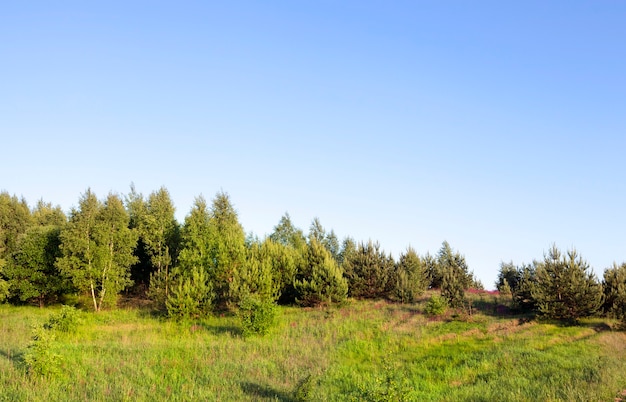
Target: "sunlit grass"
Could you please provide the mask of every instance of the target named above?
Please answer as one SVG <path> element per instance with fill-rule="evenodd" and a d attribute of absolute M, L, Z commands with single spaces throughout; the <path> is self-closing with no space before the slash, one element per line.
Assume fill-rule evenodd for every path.
<path fill-rule="evenodd" d="M 20 356 L 30 341 L 32 326 L 45 321 L 52 311 L 26 307 L 0 306 L 0 400 L 20 401 L 81 400 L 103 401 L 116 400 L 293 400 L 293 392 L 304 379 L 310 378 L 311 400 L 477 400 L 525 401 L 538 400 L 611 400 L 626 387 L 626 334 L 610 330 L 602 320 L 591 320 L 574 327 L 524 320 L 511 316 L 493 316 L 487 310 L 458 318 L 430 319 L 422 314 L 423 302 L 413 305 L 397 305 L 384 302 L 358 301 L 339 308 L 305 309 L 281 306 L 277 326 L 265 337 L 243 337 L 236 317 L 227 315 L 208 318 L 197 322 L 175 322 L 152 316 L 141 310 L 121 310 L 82 314 L 83 322 L 75 333 L 58 335 L 54 349 L 62 356 L 59 374 L 51 379 L 27 373 Z"/>

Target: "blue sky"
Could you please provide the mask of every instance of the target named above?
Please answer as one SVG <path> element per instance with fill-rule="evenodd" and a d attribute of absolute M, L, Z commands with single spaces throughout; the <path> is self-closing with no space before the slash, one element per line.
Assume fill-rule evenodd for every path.
<path fill-rule="evenodd" d="M 626 168 L 622 159 L 626 148 L 626 3 L 615 1 L 472 1 L 366 1 L 92 2 L 11 2 L 0 6 L 0 139 L 0 188 L 24 197 L 32 204 L 41 198 L 69 210 L 89 186 L 102 198 L 110 191 L 127 193 L 132 181 L 144 196 L 164 185 L 170 191 L 181 222 L 198 194 L 210 199 L 221 190 L 229 193 L 246 231 L 262 236 L 269 233 L 287 211 L 296 225 L 306 230 L 314 216 L 340 236 L 378 240 L 384 249 L 396 255 L 410 245 L 420 253 L 436 253 L 444 239 L 465 256 L 469 265 L 486 287 L 492 289 L 501 261 L 528 262 L 539 258 L 554 243 L 564 250 L 575 246 L 599 275 L 614 262 L 626 262 Z"/>

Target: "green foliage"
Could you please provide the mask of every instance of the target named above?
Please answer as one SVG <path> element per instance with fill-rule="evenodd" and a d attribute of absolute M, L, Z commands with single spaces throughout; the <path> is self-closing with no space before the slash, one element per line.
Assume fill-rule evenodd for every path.
<path fill-rule="evenodd" d="M 273 300 L 277 300 L 280 285 L 281 284 L 273 279 L 274 265 L 272 259 L 275 255 L 274 245 L 269 239 L 261 244 L 257 242 L 253 242 L 246 250 L 246 263 L 236 272 L 230 285 L 230 298 L 233 302 L 237 303 L 252 294 L 257 295 L 262 299 Z"/>
<path fill-rule="evenodd" d="M 603 290 L 604 298 L 603 311 L 609 316 L 623 320 L 626 324 L 626 262 L 620 265 L 614 264 L 612 268 L 605 270 L 603 280 Z"/>
<path fill-rule="evenodd" d="M 113 305 L 120 291 L 130 285 L 130 266 L 137 260 L 133 253 L 137 240 L 136 233 L 129 228 L 129 217 L 119 197 L 111 193 L 102 204 L 96 197 L 89 189 L 80 200 L 78 210 L 73 210 L 69 222 L 60 233 L 62 257 L 57 260 L 57 266 L 62 273 L 71 278 L 75 286 L 80 290 L 91 295 L 95 312 L 101 310 L 104 305 Z"/>
<path fill-rule="evenodd" d="M 269 237 L 273 242 L 285 246 L 289 246 L 295 249 L 303 248 L 306 244 L 306 240 L 302 231 L 294 226 L 288 213 L 285 213 L 273 230 Z"/>
<path fill-rule="evenodd" d="M 0 303 L 2 303 L 8 298 L 9 294 L 9 283 L 1 278 L 0 279 Z M 1 269 L 0 272 L 1 274 Z"/>
<path fill-rule="evenodd" d="M 41 307 L 46 300 L 53 300 L 69 289 L 67 279 L 61 275 L 55 264 L 56 259 L 60 257 L 59 241 L 60 228 L 53 226 L 36 226 L 31 228 L 19 239 L 17 248 L 5 270 L 5 274 L 8 279 L 12 296 L 22 301 L 37 300 Z"/>
<path fill-rule="evenodd" d="M 406 252 L 401 254 L 396 267 L 396 273 L 395 278 L 396 282 L 394 291 L 397 299 L 404 303 L 413 303 L 425 291 L 428 284 L 425 267 L 422 261 L 413 248 L 409 247 Z"/>
<path fill-rule="evenodd" d="M 68 333 L 75 332 L 82 320 L 79 310 L 71 306 L 63 305 L 60 311 L 51 315 L 47 321 L 43 326 L 44 329 L 49 330 L 53 330 Z"/>
<path fill-rule="evenodd" d="M 173 283 L 170 294 L 168 295 L 165 303 L 167 310 L 169 316 L 179 319 L 193 319 L 205 316 L 209 313 L 212 307 L 212 302 L 214 298 L 213 286 L 204 268 L 194 267 L 191 270 L 179 273 Z"/>
<path fill-rule="evenodd" d="M 344 270 L 344 274 L 348 282 L 350 296 L 357 298 L 385 298 L 391 296 L 395 286 L 394 277 L 395 264 L 391 256 L 387 255 L 381 249 L 379 243 L 374 243 L 370 241 L 366 244 L 361 242 L 356 251 L 350 254 L 344 259 L 342 267 Z"/>
<path fill-rule="evenodd" d="M 307 252 L 306 264 L 295 281 L 294 285 L 297 296 L 297 301 L 300 305 L 307 306 L 314 306 L 323 303 L 338 303 L 342 302 L 346 299 L 348 290 L 348 285 L 342 273 L 336 262 L 325 247 L 313 238 L 310 242 Z"/>
<path fill-rule="evenodd" d="M 441 290 L 441 294 L 447 301 L 450 306 L 458 308 L 462 306 L 465 299 L 464 291 L 470 287 L 473 281 L 473 275 L 470 274 L 464 257 L 457 252 L 455 253 L 447 242 L 444 241 L 437 257 L 437 263 L 439 271 L 442 275 Z"/>
<path fill-rule="evenodd" d="M 47 203 L 42 200 L 38 200 L 37 204 L 32 213 L 32 218 L 35 225 L 43 227 L 49 226 L 58 227 L 63 227 L 67 222 L 67 217 L 59 205 L 53 207 L 51 203 Z"/>
<path fill-rule="evenodd" d="M 240 302 L 239 300 L 237 314 L 241 323 L 242 331 L 244 336 L 261 335 L 266 335 L 276 323 L 277 309 L 273 301 L 269 299 L 264 299 L 254 295 L 244 297 Z"/>
<path fill-rule="evenodd" d="M 396 368 L 388 358 L 384 358 L 382 365 L 382 374 L 377 374 L 372 380 L 365 383 L 360 383 L 355 393 L 357 401 L 387 402 L 398 402 L 411 400 L 410 395 L 412 389 L 411 385 L 401 371 Z"/>
<path fill-rule="evenodd" d="M 32 339 L 25 352 L 23 358 L 28 371 L 32 375 L 40 375 L 46 377 L 53 377 L 58 375 L 60 371 L 60 365 L 62 360 L 61 355 L 55 352 L 54 347 L 56 336 L 55 332 L 41 327 L 36 327 L 33 331 Z"/>
<path fill-rule="evenodd" d="M 0 260 L 7 260 L 16 251 L 19 237 L 25 233 L 32 224 L 32 216 L 26 200 L 17 198 L 16 196 L 11 196 L 3 190 L 0 194 Z"/>
<path fill-rule="evenodd" d="M 227 194 L 220 191 L 215 197 L 212 204 L 209 221 L 209 237 L 208 241 L 210 265 L 207 270 L 213 283 L 216 296 L 216 303 L 221 306 L 232 302 L 230 286 L 246 262 L 245 234 L 243 228 L 239 222 L 237 214 Z"/>
<path fill-rule="evenodd" d="M 319 219 L 320 218 L 315 217 L 312 222 L 310 227 L 309 234 L 309 240 L 314 239 L 318 242 L 323 245 L 335 260 L 338 261 L 340 249 L 339 244 L 338 238 L 333 230 L 329 233 L 326 232 Z"/>
<path fill-rule="evenodd" d="M 593 315 L 602 305 L 602 288 L 591 271 L 587 262 L 582 259 L 575 250 L 568 251 L 566 256 L 562 256 L 557 247 L 553 246 L 545 257 L 543 262 L 538 266 L 536 274 L 537 282 L 532 291 L 532 296 L 536 300 L 540 314 L 549 318 L 574 322 L 581 318 Z"/>
<path fill-rule="evenodd" d="M 424 309 L 424 314 L 431 316 L 437 316 L 442 315 L 446 312 L 448 307 L 448 303 L 446 299 L 438 295 L 432 295 L 428 300 Z"/>
<path fill-rule="evenodd" d="M 150 278 L 148 295 L 153 301 L 157 309 L 164 310 L 166 301 L 169 294 L 173 278 L 171 271 L 178 254 L 180 240 L 179 225 L 175 218 L 175 208 L 168 191 L 165 187 L 161 187 L 158 191 L 152 192 L 145 203 L 141 196 L 135 196 L 133 201 L 134 211 L 133 225 L 138 232 L 148 265 L 148 274 Z"/>

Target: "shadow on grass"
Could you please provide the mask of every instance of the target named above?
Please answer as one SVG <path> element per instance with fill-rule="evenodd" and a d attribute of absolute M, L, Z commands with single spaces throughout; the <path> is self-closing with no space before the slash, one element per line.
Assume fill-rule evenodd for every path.
<path fill-rule="evenodd" d="M 24 366 L 24 353 L 20 351 L 14 352 L 16 351 L 8 350 L 0 349 L 0 357 L 6 358 L 14 367 L 19 368 Z"/>
<path fill-rule="evenodd" d="M 268 386 L 247 382 L 241 383 L 241 388 L 246 394 L 250 395 L 253 399 L 260 398 L 266 398 L 283 402 L 297 402 L 290 394 L 284 392 L 278 391 Z"/>
<path fill-rule="evenodd" d="M 224 325 L 211 325 L 203 323 L 198 325 L 198 326 L 203 328 L 207 331 L 215 335 L 224 335 L 226 334 L 235 337 L 243 335 L 242 329 L 238 327 L 234 326 Z"/>

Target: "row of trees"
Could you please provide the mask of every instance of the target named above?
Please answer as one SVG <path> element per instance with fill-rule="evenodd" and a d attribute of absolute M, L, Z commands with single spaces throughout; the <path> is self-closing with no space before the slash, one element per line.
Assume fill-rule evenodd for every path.
<path fill-rule="evenodd" d="M 511 295 L 513 309 L 525 312 L 535 312 L 550 318 L 576 322 L 579 318 L 594 315 L 600 313 L 626 321 L 626 263 L 619 265 L 615 264 L 604 272 L 604 277 L 601 283 L 591 271 L 589 264 L 574 250 L 570 250 L 563 254 L 556 246 L 552 246 L 541 261 L 516 266 L 511 262 L 501 264 L 497 282 L 498 290 L 502 293 Z"/>
<path fill-rule="evenodd" d="M 445 241 L 436 256 L 420 256 L 410 247 L 395 260 L 374 241 L 356 243 L 350 236 L 340 242 L 334 231 L 327 232 L 315 217 L 307 234 L 293 225 L 288 214 L 283 216 L 270 235 L 263 239 L 245 233 L 227 193 L 217 193 L 210 206 L 203 197 L 198 197 L 182 225 L 175 220 L 175 209 L 167 190 L 162 188 L 145 197 L 132 187 L 130 193 L 124 197 L 112 193 L 101 201 L 90 189 L 85 192 L 67 217 L 60 208 L 41 201 L 31 210 L 25 200 L 0 192 L 0 298 L 18 303 L 36 301 L 41 306 L 75 292 L 88 296 L 95 311 L 114 304 L 122 291 L 150 297 L 156 308 L 178 315 L 201 315 L 215 308 L 228 308 L 251 298 L 270 302 L 295 303 L 306 306 L 343 301 L 346 297 L 363 298 L 383 298 L 412 302 L 427 288 L 440 288 L 451 305 L 460 305 L 466 288 L 482 286 L 468 269 L 465 259 Z"/>

